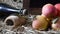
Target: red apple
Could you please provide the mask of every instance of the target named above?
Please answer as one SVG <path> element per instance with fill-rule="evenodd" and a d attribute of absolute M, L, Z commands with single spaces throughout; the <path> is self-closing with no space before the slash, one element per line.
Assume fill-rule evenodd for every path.
<path fill-rule="evenodd" d="M 43 6 L 42 9 L 42 14 L 46 16 L 47 17 L 57 17 L 55 16 L 57 12 L 56 13 L 56 8 L 51 4 L 47 4 Z"/>
<path fill-rule="evenodd" d="M 60 29 L 60 17 L 58 21 L 55 22 L 57 23 L 53 23 L 52 26 L 53 30 L 55 30 L 59 31 Z"/>
<path fill-rule="evenodd" d="M 59 16 L 60 18 L 60 3 L 56 4 L 55 3 L 55 7 L 57 10 L 57 16 Z"/>

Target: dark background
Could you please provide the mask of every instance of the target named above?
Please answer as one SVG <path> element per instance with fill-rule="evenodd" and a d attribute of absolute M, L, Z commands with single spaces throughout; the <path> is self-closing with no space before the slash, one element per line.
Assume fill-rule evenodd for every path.
<path fill-rule="evenodd" d="M 54 5 L 57 3 L 60 3 L 60 0 L 30 0 L 30 8 L 40 8 L 44 5 L 48 3 L 50 3 Z"/>

